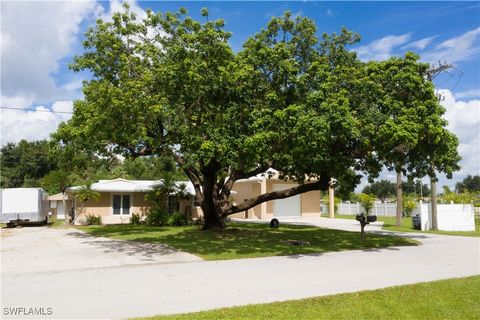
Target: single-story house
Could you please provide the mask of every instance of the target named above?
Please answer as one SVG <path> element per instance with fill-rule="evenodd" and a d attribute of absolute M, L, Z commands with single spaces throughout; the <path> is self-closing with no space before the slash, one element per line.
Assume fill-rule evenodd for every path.
<path fill-rule="evenodd" d="M 49 219 L 54 219 L 56 218 L 61 219 L 65 219 L 65 215 L 69 212 L 67 210 L 72 207 L 72 201 L 69 197 L 68 194 L 63 193 L 59 193 L 51 196 L 48 196 L 47 199 L 49 203 L 48 211 L 49 215 Z"/>
<path fill-rule="evenodd" d="M 145 180 L 135 180 L 115 179 L 113 180 L 102 180 L 91 185 L 91 189 L 98 192 L 100 196 L 99 201 L 91 200 L 87 201 L 80 214 L 78 212 L 82 206 L 82 202 L 72 196 L 73 200 L 69 209 L 74 208 L 78 215 L 76 223 L 84 224 L 87 215 L 101 216 L 103 224 L 128 223 L 133 212 L 144 216 L 149 211 L 149 205 L 145 199 L 146 194 L 163 181 Z M 270 201 L 258 205 L 246 211 L 230 215 L 234 218 L 246 218 L 264 220 L 268 220 L 274 217 L 307 217 L 320 216 L 320 191 L 312 191 L 287 198 Z M 295 182 L 279 179 L 277 173 L 270 170 L 270 174 L 261 174 L 250 178 L 236 181 L 232 189 L 233 201 L 240 202 L 267 192 L 282 190 L 296 186 Z M 199 218 L 204 214 L 195 199 L 195 194 L 193 184 L 187 181 L 178 181 L 177 183 L 184 183 L 186 187 L 187 197 L 177 202 L 175 210 L 195 218 Z M 80 190 L 79 186 L 67 189 L 69 194 L 73 195 L 75 190 Z"/>
<path fill-rule="evenodd" d="M 161 180 L 128 180 L 119 178 L 112 180 L 101 180 L 91 185 L 92 190 L 98 192 L 100 196 L 98 201 L 92 200 L 88 200 L 84 205 L 79 199 L 74 196 L 75 192 L 82 187 L 78 186 L 69 188 L 67 192 L 74 198 L 72 205 L 77 215 L 76 223 L 81 224 L 85 223 L 87 215 L 101 216 L 103 224 L 113 224 L 128 223 L 133 214 L 146 215 L 149 209 L 149 205 L 145 198 L 148 192 L 154 189 L 155 186 L 163 184 Z M 175 210 L 191 215 L 193 214 L 194 195 L 195 195 L 192 183 L 182 181 L 177 183 L 186 183 L 186 191 L 188 197 L 177 202 Z"/>

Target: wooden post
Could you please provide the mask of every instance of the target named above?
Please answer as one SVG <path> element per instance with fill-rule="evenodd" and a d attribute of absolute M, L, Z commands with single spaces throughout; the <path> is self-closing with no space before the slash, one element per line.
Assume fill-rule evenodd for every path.
<path fill-rule="evenodd" d="M 432 230 L 438 230 L 437 215 L 436 186 L 436 179 L 432 177 L 431 178 L 431 216 L 432 222 L 431 220 L 432 226 Z"/>
<path fill-rule="evenodd" d="M 334 199 L 334 189 L 332 185 L 329 188 L 329 218 L 334 218 L 334 204 L 335 206 Z"/>

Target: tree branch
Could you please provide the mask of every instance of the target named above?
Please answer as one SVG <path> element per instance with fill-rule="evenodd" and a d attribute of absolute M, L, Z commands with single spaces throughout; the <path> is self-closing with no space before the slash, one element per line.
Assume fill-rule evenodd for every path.
<path fill-rule="evenodd" d="M 222 214 L 224 217 L 235 213 L 244 211 L 264 202 L 277 199 L 281 199 L 293 196 L 310 191 L 319 190 L 328 190 L 328 183 L 331 178 L 327 176 L 323 176 L 316 182 L 303 184 L 289 189 L 262 194 L 256 197 L 247 200 L 243 202 L 238 205 L 229 204 L 222 208 L 223 213 Z"/>

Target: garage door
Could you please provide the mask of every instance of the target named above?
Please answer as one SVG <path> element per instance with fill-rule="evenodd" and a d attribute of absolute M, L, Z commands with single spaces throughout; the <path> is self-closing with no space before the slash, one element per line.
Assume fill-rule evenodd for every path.
<path fill-rule="evenodd" d="M 301 199 L 299 194 L 295 196 L 283 199 L 273 200 L 273 212 L 275 217 L 297 217 L 301 216 Z M 294 185 L 290 184 L 273 184 L 273 191 L 279 191 L 291 188 Z"/>

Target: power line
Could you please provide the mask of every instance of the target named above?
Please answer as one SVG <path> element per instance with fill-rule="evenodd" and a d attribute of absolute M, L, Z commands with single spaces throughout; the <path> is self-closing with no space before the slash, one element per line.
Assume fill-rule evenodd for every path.
<path fill-rule="evenodd" d="M 0 109 L 4 109 L 21 111 L 32 112 L 43 112 L 54 113 L 69 114 L 73 114 L 73 112 L 63 111 L 45 110 L 36 110 L 20 108 L 9 107 L 5 107 L 1 106 Z"/>

